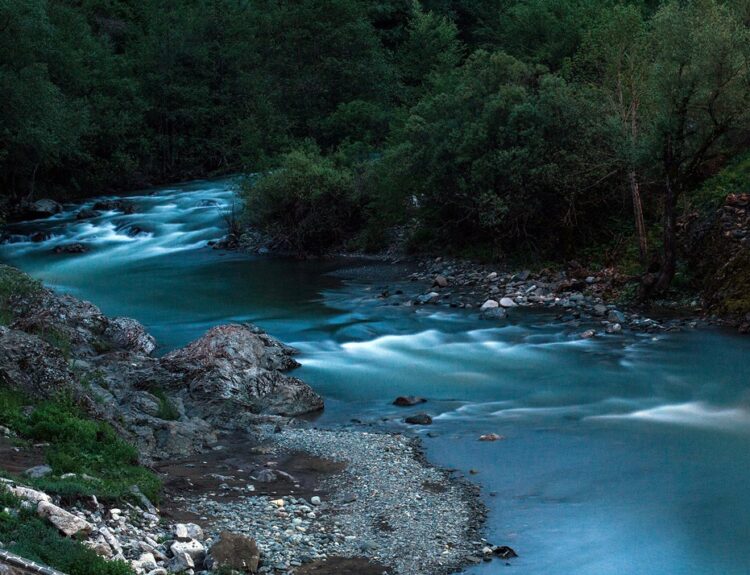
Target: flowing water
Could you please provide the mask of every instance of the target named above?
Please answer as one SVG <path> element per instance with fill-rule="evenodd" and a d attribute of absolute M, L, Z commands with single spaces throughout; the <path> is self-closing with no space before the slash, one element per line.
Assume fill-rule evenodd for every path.
<path fill-rule="evenodd" d="M 430 428 L 409 431 L 423 434 L 428 454 L 435 463 L 459 469 L 481 485 L 490 513 L 486 534 L 493 543 L 512 545 L 521 556 L 513 562 L 513 572 L 527 575 L 570 574 L 593 575 L 748 575 L 750 569 L 750 339 L 714 329 L 654 336 L 626 334 L 581 341 L 547 312 L 516 310 L 505 324 L 482 321 L 475 315 L 433 307 L 411 308 L 386 305 L 377 295 L 387 283 L 394 290 L 405 271 L 360 261 L 306 262 L 222 253 L 205 246 L 223 234 L 222 212 L 233 202 L 231 181 L 212 181 L 152 190 L 129 198 L 137 207 L 136 213 L 107 212 L 92 220 L 75 220 L 76 205 L 51 219 L 14 226 L 13 242 L 0 246 L 0 259 L 23 269 L 54 287 L 95 302 L 108 314 L 137 317 L 158 339 L 163 352 L 199 336 L 210 326 L 231 321 L 252 321 L 302 351 L 299 374 L 327 399 L 320 425 L 345 425 L 353 418 L 392 429 L 403 429 L 400 419 L 409 411 L 389 405 L 396 395 L 414 394 L 431 398 L 423 408 L 437 417 Z M 91 249 L 87 254 L 55 254 L 53 248 L 74 242 L 86 243 Z M 499 561 L 470 568 L 472 575 L 498 573 L 506 568 Z M 50 238 L 35 244 L 23 236 L 41 229 L 49 231 Z M 483 433 L 500 433 L 506 439 L 492 443 L 477 441 Z"/>

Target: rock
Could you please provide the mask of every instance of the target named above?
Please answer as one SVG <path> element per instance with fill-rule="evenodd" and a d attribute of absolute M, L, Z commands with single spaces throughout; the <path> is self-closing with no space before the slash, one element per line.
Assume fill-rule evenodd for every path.
<path fill-rule="evenodd" d="M 440 298 L 440 294 L 434 291 L 426 294 L 421 295 L 416 298 L 417 303 L 421 304 L 425 304 L 436 303 Z"/>
<path fill-rule="evenodd" d="M 433 286 L 434 285 L 438 287 L 443 288 L 444 288 L 448 286 L 448 281 L 446 277 L 442 275 L 437 275 L 434 280 Z"/>
<path fill-rule="evenodd" d="M 311 496 L 310 502 L 312 505 L 317 506 L 321 505 L 321 498 L 318 496 L 313 496 L 312 498 Z"/>
<path fill-rule="evenodd" d="M 406 417 L 404 421 L 409 424 L 416 425 L 428 425 L 432 424 L 432 417 L 425 413 L 421 413 Z"/>
<path fill-rule="evenodd" d="M 263 469 L 255 475 L 255 480 L 262 483 L 270 483 L 276 481 L 278 477 L 275 471 L 270 469 Z"/>
<path fill-rule="evenodd" d="M 28 469 L 24 471 L 24 475 L 34 479 L 41 478 L 52 473 L 52 468 L 48 465 L 40 465 Z"/>
<path fill-rule="evenodd" d="M 41 517 L 48 520 L 59 530 L 64 534 L 69 537 L 80 534 L 87 535 L 92 532 L 94 528 L 90 523 L 55 505 L 47 501 L 41 500 L 37 506 L 37 514 Z"/>
<path fill-rule="evenodd" d="M 486 309 L 481 312 L 481 316 L 485 319 L 502 319 L 506 317 L 507 313 L 505 309 L 501 307 L 494 308 Z"/>
<path fill-rule="evenodd" d="M 185 524 L 175 524 L 173 531 L 174 537 L 179 541 L 186 541 L 192 539 L 199 541 L 204 541 L 204 534 L 203 530 L 199 525 L 192 523 L 187 523 Z"/>
<path fill-rule="evenodd" d="M 489 281 L 493 281 L 497 279 L 498 277 L 498 273 L 496 272 L 492 272 L 485 278 Z"/>
<path fill-rule="evenodd" d="M 48 240 L 51 236 L 50 232 L 42 231 L 32 233 L 29 237 L 30 241 L 34 243 L 40 243 Z"/>
<path fill-rule="evenodd" d="M 593 330 L 587 330 L 583 332 L 582 332 L 579 337 L 583 339 L 590 339 L 596 336 L 596 332 Z"/>
<path fill-rule="evenodd" d="M 182 541 L 178 540 L 171 544 L 170 549 L 174 557 L 184 554 L 190 556 L 194 564 L 198 565 L 202 564 L 206 554 L 205 546 L 200 542 L 193 539 L 186 541 Z"/>
<path fill-rule="evenodd" d="M 174 573 L 180 573 L 188 570 L 188 569 L 192 570 L 195 566 L 195 563 L 192 558 L 188 553 L 182 552 L 181 553 L 174 555 L 168 566 L 169 572 Z"/>
<path fill-rule="evenodd" d="M 393 401 L 393 405 L 404 407 L 414 406 L 419 404 L 426 403 L 427 399 L 421 397 L 415 396 L 399 396 Z"/>
<path fill-rule="evenodd" d="M 610 334 L 618 333 L 622 331 L 622 325 L 618 323 L 613 323 L 615 324 L 611 324 L 606 328 L 606 332 Z"/>
<path fill-rule="evenodd" d="M 480 436 L 479 440 L 481 441 L 492 442 L 505 439 L 504 436 L 495 433 L 491 433 L 489 434 L 485 434 Z"/>
<path fill-rule="evenodd" d="M 185 402 L 204 417 L 232 422 L 244 411 L 255 414 L 297 416 L 323 409 L 323 399 L 301 380 L 284 375 L 281 370 L 299 365 L 290 356 L 295 352 L 252 326 L 233 324 L 212 328 L 200 339 L 163 357 L 158 364 L 163 373 L 153 375 L 157 380 L 166 375 L 163 387 L 187 391 Z"/>
<path fill-rule="evenodd" d="M 72 243 L 58 246 L 54 248 L 54 253 L 59 254 L 76 254 L 85 253 L 89 250 L 84 244 L 80 243 Z"/>
<path fill-rule="evenodd" d="M 602 304 L 596 304 L 593 309 L 595 314 L 600 315 L 598 316 L 603 316 L 607 314 L 608 310 L 607 306 Z"/>
<path fill-rule="evenodd" d="M 511 548 L 507 546 L 499 546 L 494 548 L 493 549 L 493 554 L 503 559 L 508 559 L 518 557 L 515 551 Z"/>
<path fill-rule="evenodd" d="M 45 218 L 50 217 L 63 211 L 62 205 L 54 200 L 50 199 L 41 199 L 29 205 L 26 216 L 30 219 Z"/>
<path fill-rule="evenodd" d="M 158 565 L 153 553 L 148 552 L 140 555 L 138 559 L 134 563 L 134 567 L 137 569 L 141 569 L 148 572 L 158 568 Z"/>
<path fill-rule="evenodd" d="M 46 502 L 51 502 L 51 497 L 44 492 L 36 490 L 23 486 L 10 484 L 6 484 L 6 487 L 11 494 L 19 498 L 30 502 L 36 505 L 43 501 Z"/>
<path fill-rule="evenodd" d="M 101 211 L 119 211 L 125 214 L 131 214 L 135 213 L 135 208 L 133 204 L 127 200 L 117 199 L 111 200 L 101 200 L 94 203 L 91 209 Z"/>
<path fill-rule="evenodd" d="M 101 216 L 101 212 L 91 209 L 81 209 L 76 215 L 76 219 L 79 220 L 89 219 Z"/>
<path fill-rule="evenodd" d="M 484 311 L 492 309 L 495 309 L 499 307 L 499 303 L 495 300 L 489 299 L 484 302 L 480 308 L 480 311 Z"/>
<path fill-rule="evenodd" d="M 117 317 L 109 321 L 104 333 L 115 345 L 121 348 L 138 353 L 149 355 L 153 352 L 156 347 L 155 339 L 151 336 L 139 322 L 131 318 Z"/>
<path fill-rule="evenodd" d="M 206 563 L 211 570 L 233 570 L 248 574 L 257 574 L 260 560 L 260 552 L 254 539 L 241 534 L 222 531 L 218 542 L 211 547 Z"/>
<path fill-rule="evenodd" d="M 508 308 L 517 307 L 517 305 L 511 298 L 507 297 L 503 297 L 498 304 L 504 308 Z"/>
<path fill-rule="evenodd" d="M 626 319 L 624 315 L 621 311 L 615 309 L 609 311 L 607 318 L 609 322 L 622 324 L 625 323 Z"/>

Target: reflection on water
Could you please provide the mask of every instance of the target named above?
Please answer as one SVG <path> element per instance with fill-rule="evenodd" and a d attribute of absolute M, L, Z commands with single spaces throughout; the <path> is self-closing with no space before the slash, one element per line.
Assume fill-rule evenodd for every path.
<path fill-rule="evenodd" d="M 532 575 L 562 574 L 729 575 L 750 573 L 750 448 L 749 340 L 715 330 L 656 336 L 627 334 L 582 341 L 547 313 L 516 309 L 507 323 L 488 323 L 470 314 L 441 309 L 390 306 L 376 296 L 387 283 L 394 292 L 402 272 L 361 262 L 301 262 L 218 253 L 205 245 L 223 234 L 222 210 L 232 202 L 231 181 L 218 181 L 155 190 L 129 198 L 137 208 L 133 215 L 110 211 L 90 220 L 76 220 L 77 206 L 47 221 L 14 226 L 12 243 L 0 246 L 0 257 L 62 289 L 94 301 L 108 313 L 137 317 L 158 337 L 164 351 L 195 338 L 212 325 L 229 321 L 252 321 L 302 350 L 299 374 L 328 399 L 320 424 L 347 424 L 352 417 L 400 431 L 405 410 L 389 404 L 396 395 L 423 395 L 431 400 L 421 407 L 436 417 L 430 438 L 419 428 L 432 460 L 465 471 L 475 469 L 490 509 L 488 539 L 515 547 L 521 556 L 513 562 L 515 572 Z M 87 244 L 87 254 L 54 254 L 55 247 L 75 242 Z M 503 566 L 497 562 L 471 568 L 471 574 L 496 574 Z M 506 438 L 494 443 L 478 442 L 479 434 L 495 432 Z M 27 236 L 41 228 L 51 237 L 35 244 Z"/>

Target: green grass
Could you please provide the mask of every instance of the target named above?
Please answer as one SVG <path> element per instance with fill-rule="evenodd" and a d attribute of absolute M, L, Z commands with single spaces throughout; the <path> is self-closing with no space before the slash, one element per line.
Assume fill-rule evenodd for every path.
<path fill-rule="evenodd" d="M 33 279 L 26 274 L 12 267 L 0 264 L 0 325 L 8 325 L 14 320 L 13 303 L 13 297 L 23 297 L 35 294 L 40 292 L 42 288 L 41 283 Z"/>
<path fill-rule="evenodd" d="M 159 410 L 156 416 L 161 419 L 169 421 L 173 421 L 179 419 L 179 412 L 176 406 L 173 404 L 164 391 L 158 388 L 150 389 L 150 393 L 158 399 L 159 403 Z"/>
<path fill-rule="evenodd" d="M 23 408 L 31 403 L 18 393 L 0 389 L 0 423 L 15 431 L 21 439 L 49 443 L 45 450 L 46 461 L 53 468 L 53 475 L 43 478 L 24 481 L 40 489 L 59 495 L 65 500 L 71 501 L 83 496 L 95 495 L 104 501 L 116 501 L 130 496 L 130 486 L 137 485 L 145 495 L 153 500 L 157 499 L 161 485 L 157 476 L 145 468 L 138 465 L 138 454 L 135 448 L 120 438 L 108 423 L 88 419 L 83 412 L 68 399 L 62 398 L 37 404 L 28 416 Z M 67 473 L 75 473 L 76 477 L 63 480 L 60 476 Z M 82 476 L 87 475 L 93 479 L 87 479 Z"/>
<path fill-rule="evenodd" d="M 31 560 L 45 564 L 71 575 L 133 575 L 133 571 L 127 563 L 120 561 L 107 561 L 79 542 L 73 539 L 68 539 L 60 535 L 57 530 L 35 515 L 33 511 L 20 509 L 20 501 L 8 493 L 4 488 L 0 487 L 0 516 L 0 540 L 6 544 L 5 549 Z"/>

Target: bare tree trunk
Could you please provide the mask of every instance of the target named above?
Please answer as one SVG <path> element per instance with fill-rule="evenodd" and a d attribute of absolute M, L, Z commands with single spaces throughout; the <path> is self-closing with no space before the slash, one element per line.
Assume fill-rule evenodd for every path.
<path fill-rule="evenodd" d="M 36 176 L 39 165 L 38 161 L 35 165 L 33 170 L 29 187 L 29 192 L 26 198 L 26 202 L 32 202 L 35 192 L 35 184 Z"/>
<path fill-rule="evenodd" d="M 634 214 L 639 246 L 640 262 L 643 267 L 647 266 L 648 248 L 646 230 L 644 219 L 640 189 L 635 170 L 629 171 L 629 180 L 633 204 Z"/>

